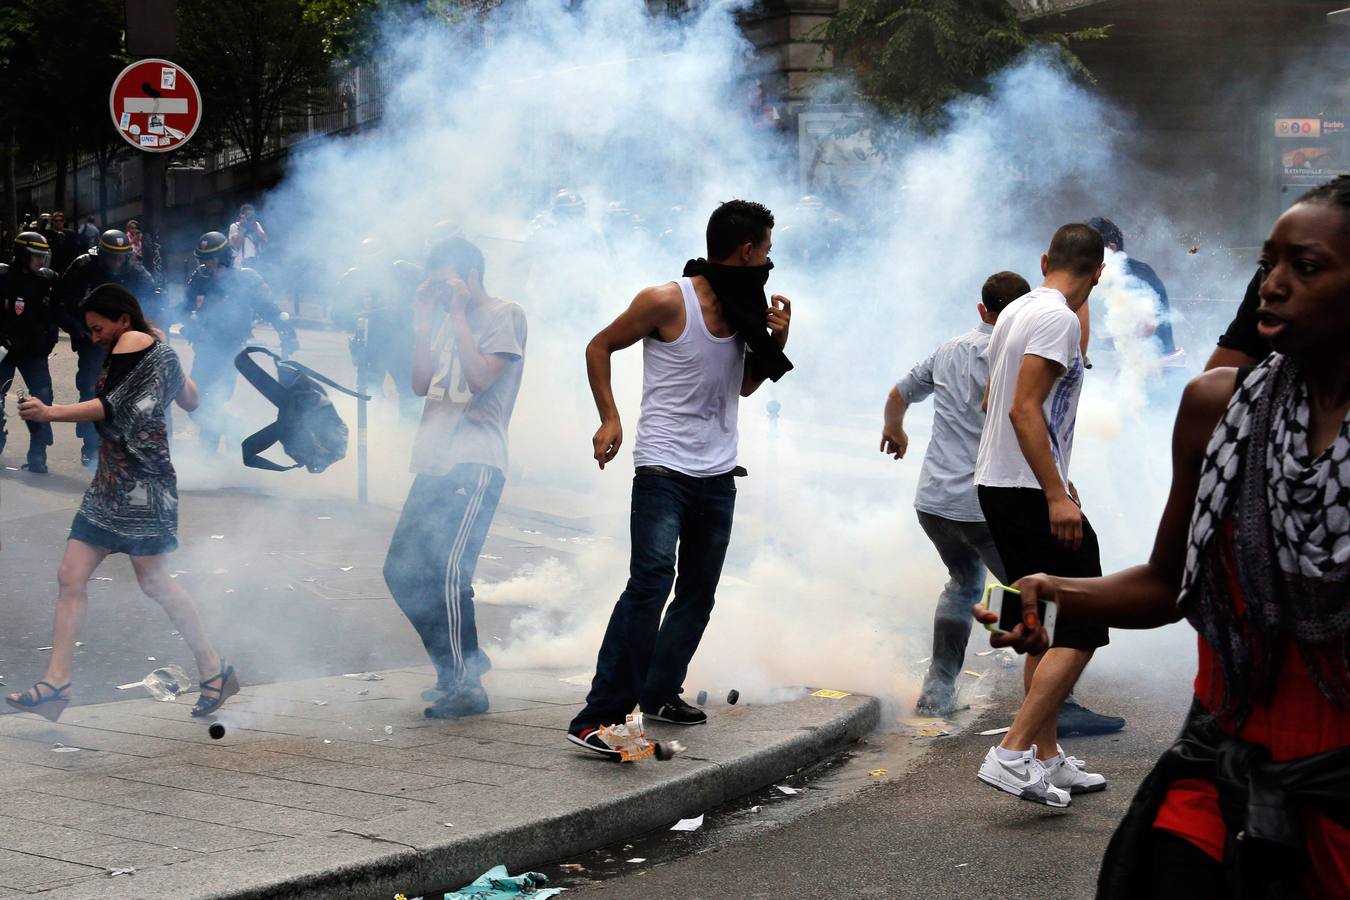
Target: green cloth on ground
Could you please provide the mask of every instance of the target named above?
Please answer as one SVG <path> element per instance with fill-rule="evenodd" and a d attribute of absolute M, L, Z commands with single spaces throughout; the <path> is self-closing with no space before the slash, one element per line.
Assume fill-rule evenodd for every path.
<path fill-rule="evenodd" d="M 564 888 L 542 888 L 548 879 L 542 873 L 530 872 L 511 877 L 504 865 L 499 865 L 482 874 L 470 884 L 456 891 L 444 894 L 444 900 L 516 900 L 522 896 L 540 900 L 560 894 Z"/>

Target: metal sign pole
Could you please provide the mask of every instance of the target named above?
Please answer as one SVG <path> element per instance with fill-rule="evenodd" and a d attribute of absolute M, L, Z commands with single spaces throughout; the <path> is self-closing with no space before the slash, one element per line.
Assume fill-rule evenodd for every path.
<path fill-rule="evenodd" d="M 368 321 L 366 317 L 357 318 L 355 335 L 353 339 L 353 349 L 357 364 L 357 391 L 358 395 L 357 430 L 357 483 L 358 502 L 365 505 L 368 501 L 367 411 L 367 355 Z"/>

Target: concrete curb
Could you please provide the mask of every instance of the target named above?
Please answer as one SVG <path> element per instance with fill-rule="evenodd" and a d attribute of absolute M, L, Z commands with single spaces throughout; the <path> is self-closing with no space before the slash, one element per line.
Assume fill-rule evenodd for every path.
<path fill-rule="evenodd" d="M 183 900 L 261 900 L 279 897 L 302 900 L 368 900 L 401 892 L 411 896 L 469 882 L 491 866 L 505 863 L 513 872 L 548 863 L 666 826 L 684 816 L 695 815 L 781 779 L 874 730 L 880 718 L 879 700 L 854 694 L 836 701 L 809 696 L 785 704 L 725 708 L 691 740 L 691 750 L 669 763 L 650 761 L 620 767 L 606 760 L 583 758 L 561 778 L 556 774 L 524 805 L 493 808 L 493 825 L 448 830 L 440 809 L 418 811 L 354 828 L 300 837 L 101 882 L 88 882 L 48 891 L 53 900 L 139 900 L 146 897 L 174 897 Z M 680 733 L 672 726 L 648 730 L 662 737 Z"/>

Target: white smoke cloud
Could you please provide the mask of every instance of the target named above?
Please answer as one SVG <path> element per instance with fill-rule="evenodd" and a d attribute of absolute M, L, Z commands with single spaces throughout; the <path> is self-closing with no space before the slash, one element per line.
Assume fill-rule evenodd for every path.
<path fill-rule="evenodd" d="M 535 0 L 501 12 L 482 30 L 432 28 L 392 37 L 386 52 L 387 105 L 379 127 L 359 136 L 327 140 L 303 156 L 268 205 L 302 217 L 289 242 L 308 277 L 332 285 L 352 260 L 333 244 L 378 234 L 395 255 L 418 261 L 447 220 L 485 249 L 488 291 L 523 302 L 531 324 L 525 376 L 513 423 L 508 496 L 523 507 L 536 498 L 586 512 L 604 537 L 568 559 L 533 564 L 501 584 L 480 586 L 480 602 L 529 604 L 539 610 L 519 621 L 501 665 L 589 668 L 627 571 L 626 518 L 629 464 L 641 371 L 637 348 L 615 356 L 614 383 L 628 442 L 610 470 L 598 473 L 589 455 L 595 419 L 582 360 L 583 345 L 645 285 L 676 278 L 684 258 L 702 254 L 702 224 L 717 202 L 741 196 L 773 207 L 783 249 L 810 226 L 789 144 L 797 139 L 757 127 L 746 100 L 754 59 L 728 5 L 717 5 L 677 22 L 649 14 L 642 0 L 596 0 L 566 11 L 557 0 Z M 993 80 L 987 96 L 957 102 L 945 133 L 926 137 L 902 123 L 868 122 L 872 134 L 895 134 L 893 156 L 871 162 L 867 191 L 830 197 L 845 225 L 835 249 L 806 263 L 781 251 L 769 287 L 795 300 L 791 355 L 798 369 L 741 404 L 742 458 L 752 475 L 741 483 L 736 527 L 717 608 L 689 679 L 688 689 L 735 687 L 763 697 L 782 684 L 824 685 L 909 702 L 928 643 L 933 605 L 946 575 L 915 522 L 911 501 L 930 414 L 924 406 L 911 412 L 912 455 L 898 464 L 876 452 L 881 404 L 891 383 L 944 339 L 975 326 L 980 284 L 992 272 L 1012 268 L 1037 284 L 1039 257 L 1056 225 L 1127 207 L 1143 220 L 1140 197 L 1113 170 L 1127 121 L 1066 75 L 1051 56 L 1031 55 Z M 1161 489 L 1149 481 L 1122 496 L 1103 454 L 1105 431 L 1086 428 L 1074 458 L 1081 491 L 1110 507 L 1098 531 L 1151 529 L 1162 504 Z M 563 187 L 578 191 L 588 205 L 578 224 L 540 228 L 537 216 Z M 406 453 L 386 444 L 377 457 L 375 490 L 395 498 L 407 483 Z M 1118 423 L 1143 410 L 1091 382 L 1082 418 L 1098 403 Z M 1165 448 L 1168 420 L 1137 416 L 1132 440 Z M 1138 330 L 1136 302 L 1107 300 L 1109 322 L 1124 335 Z M 616 231 L 603 211 L 617 202 L 646 220 Z M 1125 368 L 1146 383 L 1152 370 L 1129 351 Z M 782 403 L 781 423 L 773 427 L 764 410 L 769 399 Z"/>

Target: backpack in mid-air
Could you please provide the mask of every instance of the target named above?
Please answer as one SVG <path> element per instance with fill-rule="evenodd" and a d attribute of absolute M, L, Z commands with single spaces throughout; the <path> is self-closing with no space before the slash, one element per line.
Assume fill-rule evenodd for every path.
<path fill-rule="evenodd" d="M 269 349 L 257 346 L 247 346 L 235 357 L 235 368 L 278 409 L 276 421 L 244 439 L 241 445 L 244 465 L 250 467 L 274 471 L 285 471 L 303 466 L 313 473 L 319 473 L 346 456 L 349 430 L 322 385 L 326 385 L 347 395 L 366 400 L 370 398 L 338 384 L 310 368 L 291 360 L 285 360 Z M 278 442 L 295 464 L 287 466 L 263 458 L 260 454 Z M 277 373 L 276 377 L 269 375 L 250 357 L 256 353 L 272 357 Z"/>

